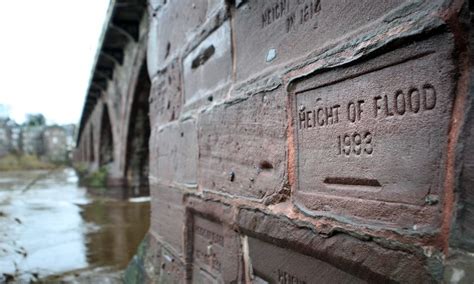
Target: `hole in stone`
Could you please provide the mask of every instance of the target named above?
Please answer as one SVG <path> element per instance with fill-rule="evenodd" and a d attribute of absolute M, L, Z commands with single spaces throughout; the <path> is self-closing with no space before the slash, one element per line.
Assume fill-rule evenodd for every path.
<path fill-rule="evenodd" d="M 168 101 L 167 105 L 167 109 L 170 109 L 171 103 L 170 105 L 170 101 Z"/>
<path fill-rule="evenodd" d="M 181 132 L 181 137 L 184 137 L 184 132 Z"/>
<path fill-rule="evenodd" d="M 165 58 L 167 58 L 169 56 L 171 47 L 170 42 L 168 42 L 166 48 Z"/>
<path fill-rule="evenodd" d="M 208 99 L 208 101 L 212 102 L 213 100 L 213 96 L 209 96 Z"/>
<path fill-rule="evenodd" d="M 259 165 L 259 168 L 263 170 L 266 170 L 273 169 L 273 165 L 269 162 L 265 160 L 263 161 L 261 161 Z"/>
<path fill-rule="evenodd" d="M 323 182 L 326 184 L 345 185 L 375 187 L 381 187 L 381 185 L 379 181 L 375 179 L 358 178 L 348 177 L 326 177 Z"/>
<path fill-rule="evenodd" d="M 196 56 L 192 62 L 191 67 L 192 69 L 196 69 L 198 67 L 202 65 L 215 53 L 215 49 L 213 45 L 210 45 L 210 46 L 203 50 L 200 54 Z"/>

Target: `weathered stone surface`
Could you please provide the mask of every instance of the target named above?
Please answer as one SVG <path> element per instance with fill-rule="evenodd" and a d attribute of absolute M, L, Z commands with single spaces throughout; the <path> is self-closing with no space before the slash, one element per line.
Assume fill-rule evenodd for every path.
<path fill-rule="evenodd" d="M 231 103 L 217 106 L 207 112 L 202 114 L 199 120 L 199 183 L 204 189 L 222 192 L 249 198 L 263 198 L 272 194 L 282 188 L 285 179 L 286 159 L 285 144 L 286 132 L 285 99 L 281 89 L 272 92 L 262 93 Z"/>
<path fill-rule="evenodd" d="M 177 60 L 170 63 L 166 68 L 158 72 L 152 82 L 152 86 L 150 96 L 150 118 L 151 126 L 162 125 L 166 123 L 177 119 L 180 113 L 182 100 L 180 67 Z"/>
<path fill-rule="evenodd" d="M 446 267 L 444 271 L 444 283 L 474 283 L 474 274 L 472 270 L 472 266 L 474 262 L 474 257 L 471 253 L 467 253 L 463 251 L 454 249 L 450 251 L 450 256 L 446 260 Z"/>
<path fill-rule="evenodd" d="M 179 257 L 175 256 L 172 252 L 165 248 L 162 248 L 161 255 L 161 266 L 160 264 L 161 269 L 159 277 L 157 280 L 158 283 L 185 283 L 186 275 L 185 264 L 181 261 Z"/>
<path fill-rule="evenodd" d="M 366 282 L 353 276 L 322 261 L 287 249 L 276 246 L 254 238 L 248 238 L 249 254 L 254 275 L 259 278 L 262 283 L 314 283 L 318 282 L 323 283 L 366 283 Z"/>
<path fill-rule="evenodd" d="M 160 241 L 153 236 L 153 234 L 148 233 L 140 245 L 135 256 L 130 262 L 125 272 L 123 280 L 127 283 L 185 283 L 185 266 L 179 257 L 175 256 L 172 252 L 161 245 Z"/>
<path fill-rule="evenodd" d="M 221 224 L 196 216 L 193 223 L 193 279 L 201 283 L 205 283 L 210 280 L 211 282 L 206 283 L 216 283 L 222 282 L 222 266 L 223 258 L 227 256 L 224 255 L 224 242 L 223 229 Z"/>
<path fill-rule="evenodd" d="M 156 18 L 156 12 L 151 11 L 151 14 L 155 16 L 150 17 L 150 23 L 148 32 L 147 55 L 147 68 L 150 79 L 152 81 L 159 69 L 160 63 L 161 62 L 157 51 L 159 48 L 159 41 L 156 36 L 159 26 L 157 18 Z M 153 9 L 153 3 L 150 3 L 149 10 Z"/>
<path fill-rule="evenodd" d="M 240 237 L 229 225 L 232 221 L 232 211 L 230 206 L 217 202 L 207 201 L 191 196 L 187 196 L 185 202 L 189 220 L 187 224 L 187 250 L 191 255 L 187 256 L 192 266 L 192 283 L 237 283 L 241 282 L 240 253 Z"/>
<path fill-rule="evenodd" d="M 237 63 L 236 67 L 237 79 L 241 80 L 268 67 L 289 61 L 308 54 L 312 51 L 334 42 L 370 23 L 402 4 L 402 0 L 385 1 L 381 3 L 368 0 L 358 1 L 356 5 L 347 1 L 319 0 L 306 0 L 302 1 L 280 0 L 265 1 L 251 0 L 241 5 L 236 12 L 235 23 L 236 51 Z"/>
<path fill-rule="evenodd" d="M 164 0 L 150 0 L 146 2 L 148 2 L 149 10 L 150 10 L 150 14 L 152 14 L 162 7 L 168 1 Z"/>
<path fill-rule="evenodd" d="M 474 252 L 474 172 L 474 111 L 471 106 L 470 113 L 465 125 L 464 134 L 465 143 L 463 147 L 464 152 L 463 157 L 465 157 L 460 175 L 459 193 L 460 205 L 457 211 L 457 218 L 456 222 L 453 226 L 452 233 L 452 246 L 464 249 L 470 252 Z"/>
<path fill-rule="evenodd" d="M 157 71 L 166 65 L 170 59 L 175 57 L 182 50 L 186 43 L 190 38 L 213 12 L 222 5 L 224 5 L 223 0 L 216 1 L 194 0 L 180 0 L 176 1 L 169 1 L 165 4 L 157 11 L 155 17 L 157 19 L 150 22 L 150 31 L 157 31 L 149 34 L 149 49 L 148 54 L 152 59 L 153 64 L 157 64 Z M 150 66 L 151 71 L 156 67 Z M 160 24 L 162 23 L 173 23 L 171 24 Z"/>
<path fill-rule="evenodd" d="M 196 181 L 198 154 L 197 132 L 195 120 L 189 119 L 182 122 L 170 124 L 159 130 L 155 128 L 152 134 L 152 142 L 151 147 L 152 155 L 152 161 L 155 161 L 150 166 L 150 173 L 153 178 L 163 183 L 170 184 L 174 182 L 190 186 L 196 186 Z"/>
<path fill-rule="evenodd" d="M 297 220 L 291 220 L 262 212 L 262 211 L 250 208 L 245 208 L 240 210 L 236 219 L 240 231 L 250 237 L 262 239 L 284 248 L 316 258 L 370 283 L 384 283 L 392 281 L 406 283 L 431 283 L 435 281 L 434 275 L 430 274 L 429 269 L 440 270 L 441 264 L 435 257 L 428 259 L 409 251 L 406 247 L 394 245 L 382 246 L 383 242 L 377 242 L 362 235 L 356 237 L 337 230 L 330 232 L 319 232 L 313 225 Z M 258 262 L 271 261 L 266 258 Z M 259 258 L 258 254 L 253 258 Z"/>
<path fill-rule="evenodd" d="M 184 245 L 185 213 L 185 209 L 183 205 L 183 192 L 177 188 L 161 186 L 162 185 L 150 184 L 150 191 L 152 199 L 153 200 L 151 206 L 152 211 L 151 218 L 151 226 L 150 230 L 155 234 L 160 236 L 165 243 L 173 248 L 178 253 L 182 254 Z"/>
<path fill-rule="evenodd" d="M 427 41 L 394 51 L 360 64 L 324 73 L 304 81 L 294 92 L 294 120 L 297 152 L 297 203 L 302 210 L 314 215 L 340 217 L 362 223 L 407 229 L 414 231 L 437 227 L 439 219 L 438 213 L 444 178 L 447 141 L 453 98 L 455 70 L 452 55 L 452 42 L 449 36 L 438 36 Z"/>
<path fill-rule="evenodd" d="M 152 275 L 150 280 L 168 283 L 233 283 L 314 282 L 425 283 L 471 280 L 473 243 L 472 150 L 472 117 L 467 121 L 472 79 L 470 36 L 472 5 L 466 1 L 433 0 L 429 1 L 258 0 L 234 1 L 212 0 L 149 0 L 148 69 L 153 82 L 150 103 L 151 136 L 150 143 L 150 180 L 152 187 L 152 225 L 150 231 L 159 253 L 146 264 L 138 261 L 141 273 Z M 88 100 L 83 136 L 80 140 L 80 155 L 93 166 L 105 158 L 96 142 L 105 128 L 98 124 L 100 109 L 91 112 L 96 99 L 105 101 L 109 109 L 114 164 L 111 177 L 123 178 L 124 158 L 129 144 L 125 139 L 133 92 L 146 38 L 142 37 L 124 45 L 123 67 L 107 59 L 100 62 L 105 81 L 98 81 L 99 88 Z M 132 17 L 133 11 L 127 10 L 126 17 Z"/>
<path fill-rule="evenodd" d="M 211 34 L 190 53 L 184 59 L 183 63 L 184 83 L 185 103 L 189 105 L 205 97 L 211 102 L 215 98 L 215 91 L 221 89 L 224 85 L 228 83 L 231 78 L 232 66 L 231 40 L 230 23 L 227 21 Z"/>

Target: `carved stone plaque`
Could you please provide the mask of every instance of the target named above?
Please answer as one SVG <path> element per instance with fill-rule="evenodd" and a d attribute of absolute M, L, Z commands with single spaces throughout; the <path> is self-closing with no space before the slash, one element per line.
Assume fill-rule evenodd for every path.
<path fill-rule="evenodd" d="M 218 283 L 222 282 L 222 262 L 224 243 L 223 229 L 222 225 L 198 216 L 194 216 L 193 233 L 193 278 L 196 282 L 207 283 Z"/>
<path fill-rule="evenodd" d="M 249 248 L 249 255 L 251 260 L 254 277 L 254 283 L 264 284 L 267 283 L 293 283 L 298 284 L 321 283 L 364 283 L 366 282 L 349 274 L 323 261 L 283 248 L 252 238 L 248 238 Z"/>
<path fill-rule="evenodd" d="M 421 230 L 435 224 L 443 186 L 449 128 L 455 88 L 454 80 L 455 72 L 452 56 L 451 39 L 447 36 L 436 37 L 389 52 L 364 62 L 334 69 L 297 82 L 292 96 L 294 103 L 293 115 L 295 132 L 297 172 L 297 206 L 307 214 L 334 217 L 346 222 L 354 222 L 413 230 Z"/>
<path fill-rule="evenodd" d="M 235 32 L 236 74 L 237 80 L 247 79 L 249 75 L 258 73 L 266 68 L 284 63 L 306 55 L 310 52 L 341 39 L 351 33 L 367 30 L 367 25 L 374 23 L 379 19 L 401 6 L 405 2 L 410 2 L 403 0 L 391 0 L 383 1 L 359 0 L 355 6 L 352 1 L 330 0 L 249 0 L 242 3 L 236 11 L 235 18 Z"/>

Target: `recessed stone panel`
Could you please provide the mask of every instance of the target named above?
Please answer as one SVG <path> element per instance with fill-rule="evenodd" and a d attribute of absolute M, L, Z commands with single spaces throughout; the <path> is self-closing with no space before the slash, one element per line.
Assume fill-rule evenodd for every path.
<path fill-rule="evenodd" d="M 229 103 L 216 106 L 200 116 L 199 123 L 199 153 L 198 176 L 199 184 L 203 189 L 226 193 L 238 196 L 254 198 L 263 198 L 275 192 L 283 186 L 286 169 L 286 127 L 285 98 L 282 88 L 272 92 L 258 94 Z"/>
<path fill-rule="evenodd" d="M 325 262 L 315 258 L 307 256 L 291 250 L 279 247 L 275 245 L 253 238 L 248 238 L 249 255 L 251 262 L 254 275 L 257 283 L 261 284 L 278 283 L 295 283 L 299 284 L 320 283 L 366 283 L 366 282 L 339 269 Z"/>
<path fill-rule="evenodd" d="M 222 225 L 220 224 L 198 216 L 195 216 L 193 222 L 193 278 L 198 283 L 222 283 L 223 264 L 224 252 L 224 234 Z"/>
<path fill-rule="evenodd" d="M 296 198 L 298 206 L 309 214 L 347 218 L 360 222 L 414 230 L 420 230 L 436 224 L 439 217 L 438 212 L 441 201 L 446 161 L 446 151 L 455 87 L 452 43 L 449 36 L 438 36 L 429 40 L 398 49 L 362 63 L 333 70 L 298 82 L 293 95 L 293 115 L 297 153 L 297 191 Z"/>
<path fill-rule="evenodd" d="M 267 1 L 251 0 L 244 3 L 236 10 L 235 23 L 236 52 L 237 64 L 236 68 L 237 74 L 237 79 L 241 80 L 259 72 L 268 67 L 287 62 L 306 55 L 310 52 L 341 39 L 343 36 L 347 35 L 376 20 L 402 4 L 404 0 L 378 1 L 365 0 L 356 2 L 337 0 L 273 0 Z"/>
<path fill-rule="evenodd" d="M 233 218 L 231 206 L 215 201 L 204 200 L 197 196 L 187 195 L 185 202 L 187 211 L 187 229 L 186 227 L 188 260 L 192 266 L 191 272 L 189 276 L 192 277 L 192 283 L 240 283 L 238 279 L 241 279 L 240 252 L 240 238 L 236 231 L 229 224 Z"/>

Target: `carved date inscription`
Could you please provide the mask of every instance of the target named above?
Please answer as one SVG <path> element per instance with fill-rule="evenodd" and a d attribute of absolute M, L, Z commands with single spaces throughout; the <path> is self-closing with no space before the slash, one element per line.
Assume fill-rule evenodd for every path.
<path fill-rule="evenodd" d="M 205 271 L 214 277 L 218 277 L 222 271 L 222 256 L 224 244 L 224 239 L 222 229 L 222 225 L 195 215 L 193 228 L 194 230 L 194 243 L 193 247 L 194 261 L 196 269 Z"/>
<path fill-rule="evenodd" d="M 277 21 L 285 21 L 286 32 L 297 30 L 297 26 L 309 23 L 313 23 L 313 28 L 317 29 L 317 22 L 319 14 L 321 10 L 321 0 L 312 0 L 308 1 L 300 0 L 296 1 L 288 0 L 279 0 L 273 2 L 271 0 L 261 14 L 262 22 L 262 28 L 268 27 Z"/>
<path fill-rule="evenodd" d="M 374 24 L 385 15 L 391 14 L 393 10 L 410 1 L 404 0 L 377 1 L 369 0 L 358 0 L 356 6 L 353 1 L 341 0 L 246 0 L 241 2 L 235 12 L 235 27 L 232 32 L 235 37 L 235 45 L 234 50 L 236 55 L 235 70 L 237 80 L 242 80 L 255 75 L 267 68 L 287 62 L 294 62 L 298 58 L 304 57 L 317 50 L 323 50 L 327 46 L 345 38 L 350 37 L 356 34 L 374 30 L 370 25 Z"/>
<path fill-rule="evenodd" d="M 427 194 L 438 194 L 444 178 L 443 167 L 452 106 L 453 78 L 452 65 L 447 61 L 449 50 L 434 51 L 429 41 L 412 50 L 408 47 L 375 58 L 363 63 L 323 73 L 306 80 L 297 81 L 294 93 L 294 109 L 293 114 L 296 144 L 297 174 L 297 197 L 305 206 L 321 212 L 333 211 L 342 212 L 348 210 L 348 206 L 333 208 L 334 200 L 340 201 L 350 199 L 380 201 L 386 206 L 399 203 L 424 206 Z"/>

